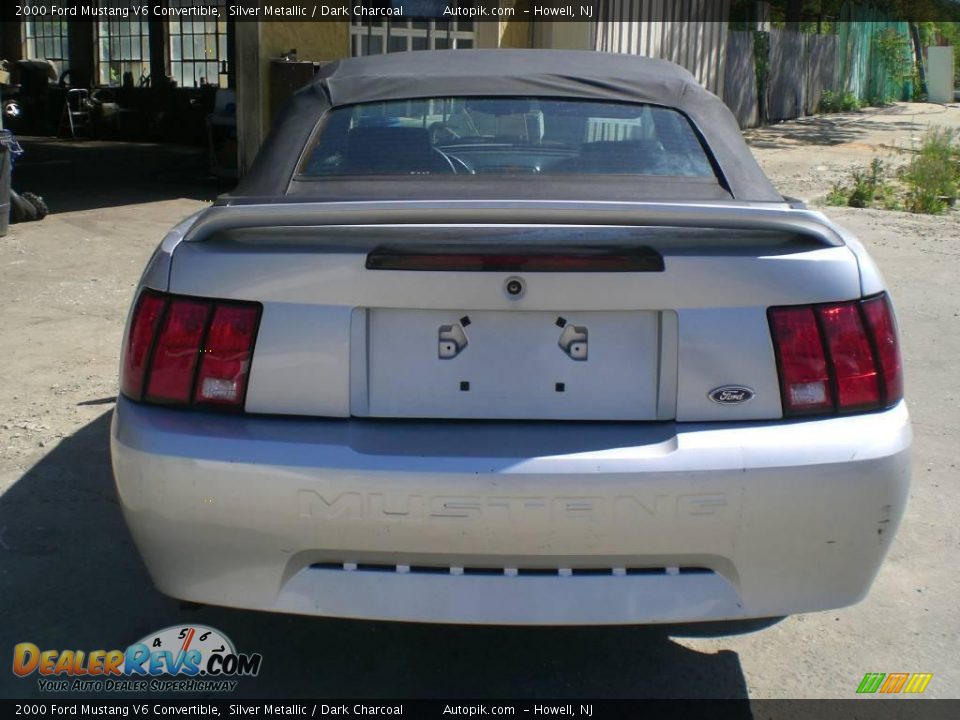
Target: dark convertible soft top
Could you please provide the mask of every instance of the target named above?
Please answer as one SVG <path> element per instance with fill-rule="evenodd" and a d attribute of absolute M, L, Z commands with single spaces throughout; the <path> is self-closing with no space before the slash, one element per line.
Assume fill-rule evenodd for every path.
<path fill-rule="evenodd" d="M 272 198 L 332 200 L 441 199 L 585 199 L 733 200 L 759 202 L 783 202 L 754 159 L 742 137 L 735 118 L 719 98 L 701 87 L 688 71 L 670 62 L 630 55 L 588 51 L 499 49 L 419 51 L 345 59 L 326 66 L 312 83 L 297 92 L 282 112 L 252 166 L 226 202 Z M 303 149 L 324 112 L 332 107 L 387 100 L 445 96 L 514 96 L 568 98 L 656 104 L 678 109 L 687 115 L 703 136 L 722 175 L 722 182 L 664 182 L 664 178 L 596 176 L 587 180 L 531 182 L 529 176 L 488 181 L 477 177 L 411 178 L 305 181 L 291 181 Z"/>

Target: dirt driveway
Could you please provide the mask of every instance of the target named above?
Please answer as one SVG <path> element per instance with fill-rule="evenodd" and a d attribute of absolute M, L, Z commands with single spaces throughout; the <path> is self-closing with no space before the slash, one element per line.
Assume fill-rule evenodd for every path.
<path fill-rule="evenodd" d="M 853 608 L 788 618 L 777 623 L 617 629 L 537 629 L 445 628 L 288 617 L 181 605 L 154 592 L 120 518 L 110 474 L 107 438 L 123 319 L 140 269 L 167 227 L 202 206 L 214 189 L 178 184 L 175 166 L 197 158 L 142 146 L 98 186 L 89 169 L 113 150 L 75 145 L 67 162 L 45 170 L 43 162 L 63 163 L 40 144 L 24 160 L 20 178 L 51 178 L 52 188 L 28 187 L 46 193 L 56 213 L 40 223 L 16 226 L 0 243 L 0 612 L 0 665 L 16 642 L 30 641 L 49 648 L 120 648 L 153 630 L 186 621 L 222 628 L 240 649 L 264 654 L 262 676 L 242 683 L 239 694 L 248 696 L 671 697 L 851 697 L 865 671 L 934 672 L 927 696 L 960 698 L 960 615 L 957 611 L 960 490 L 957 450 L 960 445 L 960 212 L 935 218 L 880 211 L 827 208 L 828 214 L 860 235 L 881 265 L 898 303 L 906 358 L 908 396 L 915 427 L 914 484 L 906 519 L 869 598 Z M 779 125 L 749 134 L 756 153 L 783 192 L 808 199 L 820 196 L 853 164 L 865 164 L 886 145 L 919 137 L 924 121 L 960 125 L 960 109 L 935 106 L 904 106 L 881 114 L 839 116 Z M 0 670 L 0 696 L 37 696 L 37 686 Z M 72 189 L 80 182 L 87 189 L 80 202 Z"/>

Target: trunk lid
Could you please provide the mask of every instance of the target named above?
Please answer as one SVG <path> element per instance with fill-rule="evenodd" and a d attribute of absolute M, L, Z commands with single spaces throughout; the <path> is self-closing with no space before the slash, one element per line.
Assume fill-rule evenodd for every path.
<path fill-rule="evenodd" d="M 473 223 L 213 227 L 209 235 L 178 244 L 172 258 L 169 289 L 174 293 L 260 301 L 264 309 L 250 376 L 246 411 L 314 416 L 471 419 L 686 421 L 769 419 L 781 417 L 777 371 L 766 314 L 768 306 L 835 301 L 860 297 L 860 279 L 855 255 L 829 236 L 798 227 L 752 227 L 747 219 L 738 227 L 684 227 L 653 225 L 549 225 Z M 571 256 L 612 251 L 662 259 L 662 265 L 624 271 L 536 270 L 501 264 L 492 269 L 386 269 L 369 259 L 386 248 L 408 254 L 452 252 L 501 257 Z M 709 394 L 727 384 L 749 388 L 754 395 L 743 403 L 717 403 Z M 523 285 L 519 295 L 508 291 L 511 279 Z"/>

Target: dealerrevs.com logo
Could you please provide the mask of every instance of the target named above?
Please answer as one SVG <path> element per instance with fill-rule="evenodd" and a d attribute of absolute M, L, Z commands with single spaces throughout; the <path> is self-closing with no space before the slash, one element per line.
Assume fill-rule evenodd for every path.
<path fill-rule="evenodd" d="M 195 692 L 201 691 L 230 692 L 236 689 L 238 677 L 255 677 L 259 672 L 263 657 L 258 653 L 238 653 L 229 638 L 214 628 L 198 625 L 169 627 L 147 636 L 123 650 L 43 650 L 34 643 L 24 642 L 15 645 L 13 656 L 13 673 L 23 679 L 36 675 L 40 691 L 53 692 L 145 692 L 172 691 Z"/>

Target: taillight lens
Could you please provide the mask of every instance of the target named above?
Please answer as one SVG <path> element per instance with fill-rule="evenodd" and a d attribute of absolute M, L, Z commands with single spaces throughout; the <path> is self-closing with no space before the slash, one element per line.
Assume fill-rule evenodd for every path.
<path fill-rule="evenodd" d="M 121 391 L 130 399 L 173 405 L 211 405 L 223 408 L 242 409 L 261 310 L 260 304 L 166 295 L 147 290 L 141 295 L 135 307 L 122 366 Z"/>
<path fill-rule="evenodd" d="M 846 412 L 875 409 L 892 405 L 902 398 L 902 370 L 896 328 L 888 297 L 886 293 L 863 300 L 821 305 L 771 308 L 769 314 L 772 335 L 777 355 L 784 415 L 788 416 L 835 411 Z"/>
<path fill-rule="evenodd" d="M 143 391 L 143 382 L 149 355 L 156 333 L 158 325 L 167 304 L 166 298 L 149 291 L 144 291 L 137 300 L 128 333 L 121 373 L 121 392 L 128 397 L 139 399 Z"/>
<path fill-rule="evenodd" d="M 200 362 L 200 367 L 194 402 L 232 405 L 242 403 L 246 386 L 252 348 L 256 333 L 259 314 L 258 307 L 219 305 L 214 312 Z"/>
<path fill-rule="evenodd" d="M 190 402 L 195 370 L 210 308 L 210 303 L 187 300 L 175 299 L 169 305 L 153 354 L 145 396 L 146 401 L 181 403 Z"/>
<path fill-rule="evenodd" d="M 769 312 L 774 340 L 778 353 L 782 398 L 785 414 L 797 414 L 829 410 L 833 408 L 833 399 L 824 349 L 813 308 L 774 308 Z"/>
<path fill-rule="evenodd" d="M 887 404 L 896 402 L 903 398 L 903 386 L 902 367 L 896 322 L 888 296 L 884 294 L 864 300 L 861 305 L 875 343 Z"/>
<path fill-rule="evenodd" d="M 847 303 L 818 308 L 836 381 L 838 407 L 843 410 L 874 408 L 880 404 L 880 389 L 878 380 L 877 365 L 864 328 L 858 303 Z"/>

